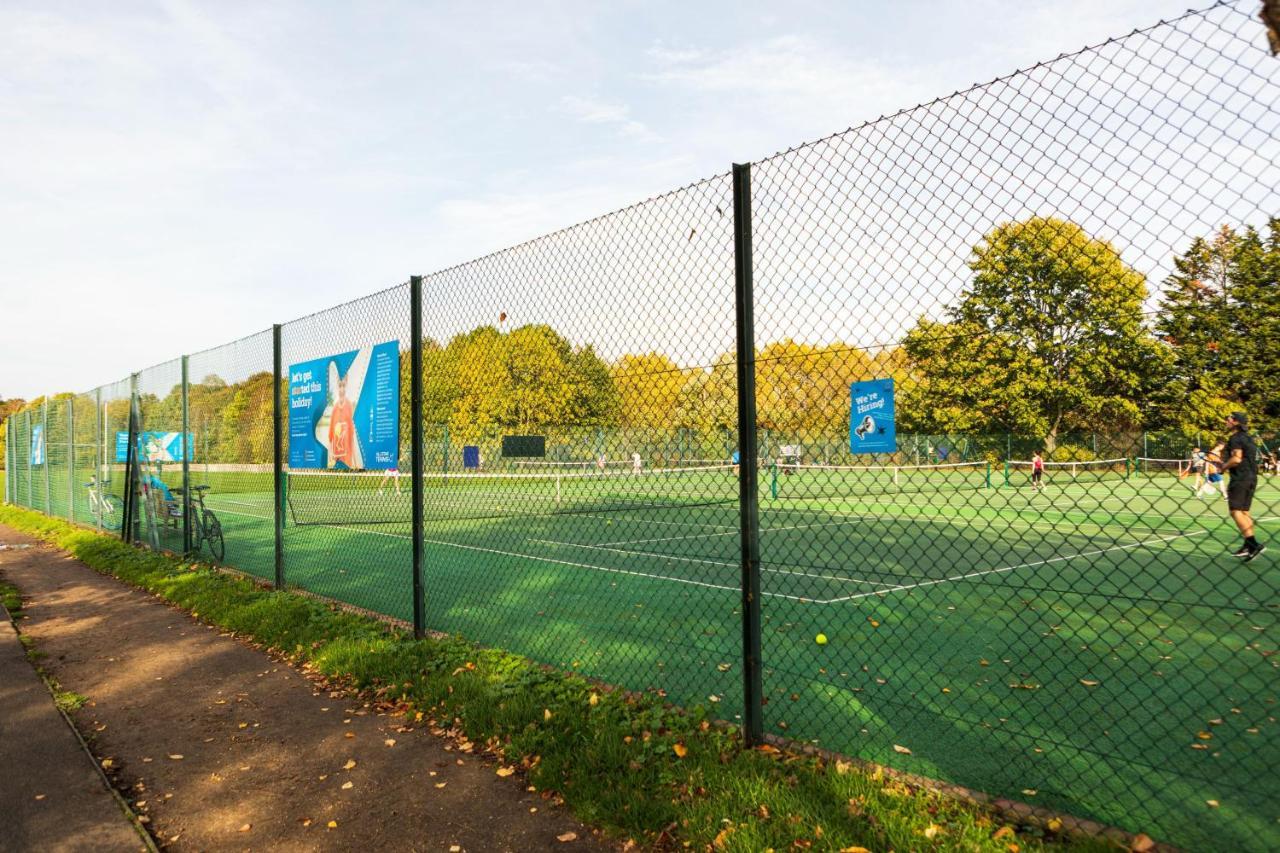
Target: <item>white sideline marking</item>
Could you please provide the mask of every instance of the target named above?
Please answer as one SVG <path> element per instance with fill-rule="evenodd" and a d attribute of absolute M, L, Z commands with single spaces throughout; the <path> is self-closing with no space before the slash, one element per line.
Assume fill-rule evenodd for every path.
<path fill-rule="evenodd" d="M 1099 555 L 1120 550 L 1124 550 L 1207 534 L 1208 530 L 1198 531 L 1099 549 L 998 568 L 982 570 L 949 577 L 901 585 L 885 590 L 862 593 L 826 600 L 819 603 L 829 604 L 864 598 L 871 596 L 903 591 L 955 581 L 993 574 L 1003 573 L 1085 557 Z"/>
<path fill-rule="evenodd" d="M 741 563 L 735 562 L 714 561 L 707 559 L 661 554 L 653 552 L 633 551 L 578 543 L 539 539 L 530 539 L 526 541 L 540 544 L 601 550 L 625 555 L 642 556 L 696 563 L 715 565 L 738 569 Z M 893 585 L 853 577 L 823 574 L 792 569 L 771 568 L 767 565 L 761 565 L 762 573 L 778 574 L 804 577 L 865 585 L 889 587 Z M 815 598 L 805 600 L 820 601 Z"/>
<path fill-rule="evenodd" d="M 662 580 L 708 588 L 737 592 L 741 592 L 741 587 L 737 585 L 729 586 L 681 578 L 662 575 L 542 557 L 521 553 L 435 540 L 423 540 L 427 543 L 511 557 L 631 576 Z M 824 603 L 812 598 L 767 592 L 761 595 L 805 602 Z"/>

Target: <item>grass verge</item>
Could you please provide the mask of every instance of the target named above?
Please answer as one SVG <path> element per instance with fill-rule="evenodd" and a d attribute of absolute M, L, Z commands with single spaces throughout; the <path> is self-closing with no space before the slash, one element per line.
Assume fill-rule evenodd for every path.
<path fill-rule="evenodd" d="M 1018 826 L 1005 823 L 992 811 L 853 764 L 773 748 L 742 750 L 738 732 L 713 724 L 702 708 L 683 710 L 669 707 L 658 693 L 632 694 L 609 690 L 573 674 L 552 671 L 525 658 L 451 638 L 418 640 L 377 620 L 349 613 L 304 596 L 267 589 L 245 578 L 132 547 L 114 539 L 26 510 L 0 505 L 0 522 L 44 539 L 93 568 L 163 598 L 201 618 L 266 646 L 332 681 L 366 693 L 437 733 L 468 740 L 496 755 L 501 776 L 518 767 L 529 784 L 565 802 L 580 819 L 645 846 L 707 848 L 750 851 L 809 847 L 838 850 L 960 849 L 1009 852 L 1051 846 L 1083 850 L 1115 850 L 1115 845 L 1102 839 L 1062 834 L 1060 821 Z"/>

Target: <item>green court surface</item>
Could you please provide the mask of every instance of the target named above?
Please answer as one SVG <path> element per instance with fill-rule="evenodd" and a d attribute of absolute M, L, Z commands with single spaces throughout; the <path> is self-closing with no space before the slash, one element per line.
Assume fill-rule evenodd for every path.
<path fill-rule="evenodd" d="M 1197 498 L 1177 472 L 1111 466 L 1049 471 L 1046 489 L 1034 493 L 1018 468 L 1008 476 L 982 465 L 942 470 L 781 469 L 759 473 L 764 683 L 767 730 L 916 773 L 1109 823 L 1142 824 L 1149 835 L 1237 850 L 1280 838 L 1280 783 L 1273 769 L 1280 763 L 1275 635 L 1280 594 L 1280 545 L 1247 565 L 1228 555 L 1239 542 L 1220 497 Z M 742 703 L 740 557 L 736 474 L 723 465 L 694 471 L 510 477 L 470 475 L 426 477 L 424 589 L 427 625 L 629 688 L 660 687 L 679 704 L 713 703 L 720 717 L 738 720 Z M 396 488 L 376 475 L 291 476 L 284 565 L 288 584 L 405 620 L 412 618 L 408 477 Z M 267 472 L 193 472 L 212 487 L 208 503 L 223 523 L 229 565 L 263 577 L 274 576 L 270 478 Z M 1262 541 L 1280 534 L 1280 480 L 1263 477 L 1253 506 Z"/>

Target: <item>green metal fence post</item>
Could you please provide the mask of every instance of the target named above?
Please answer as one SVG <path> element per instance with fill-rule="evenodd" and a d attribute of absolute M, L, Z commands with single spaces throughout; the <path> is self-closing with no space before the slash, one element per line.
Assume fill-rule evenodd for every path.
<path fill-rule="evenodd" d="M 182 436 L 181 440 L 182 454 L 181 468 L 182 472 L 182 552 L 185 557 L 190 555 L 192 511 L 190 472 L 190 457 L 193 451 L 192 443 L 189 439 L 189 371 L 188 356 L 184 354 L 181 358 L 181 424 Z"/>
<path fill-rule="evenodd" d="M 423 589 L 423 514 L 424 486 L 422 404 L 423 394 L 421 304 L 422 276 L 412 276 L 410 280 L 411 383 L 411 409 L 410 413 L 412 477 L 412 583 L 414 635 L 419 639 L 424 636 L 425 624 Z"/>
<path fill-rule="evenodd" d="M 24 449 L 24 458 L 26 459 L 27 477 L 27 498 L 26 507 L 33 510 L 35 509 L 34 497 L 34 479 L 35 475 L 31 457 L 31 435 L 33 426 L 32 421 L 32 413 L 28 410 L 26 418 L 26 445 Z"/>
<path fill-rule="evenodd" d="M 739 487 L 744 693 L 743 738 L 747 748 L 763 742 L 763 703 L 761 633 L 761 592 L 757 470 L 758 466 L 753 314 L 753 282 L 751 228 L 751 164 L 733 164 L 733 182 L 738 423 Z"/>
<path fill-rule="evenodd" d="M 75 442 L 74 397 L 67 399 L 67 457 L 68 479 L 67 485 L 68 489 L 67 520 L 75 522 Z"/>
<path fill-rule="evenodd" d="M 45 490 L 45 512 L 46 516 L 52 516 L 51 495 L 51 473 L 49 461 L 49 439 L 48 418 L 49 398 L 45 397 L 42 404 L 41 462 L 44 468 Z"/>
<path fill-rule="evenodd" d="M 94 472 L 92 479 L 99 496 L 104 497 L 109 493 L 103 478 L 109 480 L 107 465 L 105 456 L 104 437 L 105 426 L 104 421 L 105 414 L 103 408 L 101 386 L 95 390 L 95 423 Z M 95 520 L 97 529 L 102 530 L 102 501 L 98 501 L 95 513 Z"/>
<path fill-rule="evenodd" d="M 283 538 L 284 514 L 284 491 L 282 413 L 281 387 L 282 367 L 282 325 L 273 324 L 273 355 L 272 404 L 273 430 L 273 513 L 274 535 L 274 581 L 276 589 L 283 589 L 285 585 L 284 549 Z"/>

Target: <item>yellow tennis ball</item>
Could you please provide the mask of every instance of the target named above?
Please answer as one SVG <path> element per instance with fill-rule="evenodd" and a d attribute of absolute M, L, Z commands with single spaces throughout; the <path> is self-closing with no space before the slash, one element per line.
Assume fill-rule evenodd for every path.
<path fill-rule="evenodd" d="M 815 638 L 815 642 L 819 645 L 827 645 L 827 636 L 823 633 L 818 633 Z"/>

